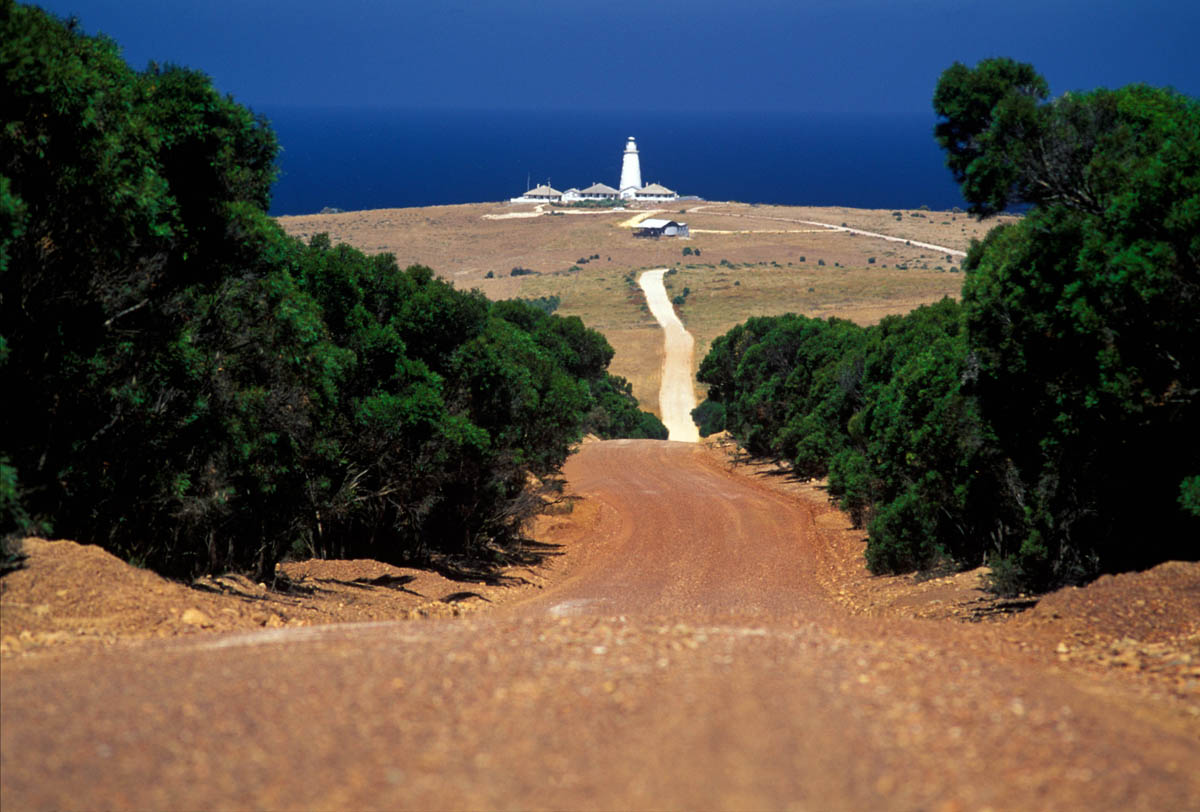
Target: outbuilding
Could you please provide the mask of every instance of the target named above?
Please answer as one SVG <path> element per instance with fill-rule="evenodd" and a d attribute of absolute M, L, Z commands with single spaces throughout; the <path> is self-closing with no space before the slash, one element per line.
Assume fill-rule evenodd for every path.
<path fill-rule="evenodd" d="M 690 237 L 689 229 L 687 224 L 671 220 L 657 219 L 644 219 L 634 227 L 634 236 L 657 238 L 665 236 L 670 237 Z"/>

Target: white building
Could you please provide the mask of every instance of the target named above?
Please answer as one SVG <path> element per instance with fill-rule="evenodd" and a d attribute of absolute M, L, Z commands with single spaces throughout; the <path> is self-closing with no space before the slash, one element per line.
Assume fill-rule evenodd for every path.
<path fill-rule="evenodd" d="M 619 195 L 619 190 L 601 183 L 596 183 L 580 191 L 583 200 L 611 200 L 616 199 Z"/>
<path fill-rule="evenodd" d="M 678 199 L 678 195 L 676 192 L 656 183 L 652 183 L 634 191 L 633 194 L 634 199 L 641 201 L 672 201 Z"/>
<path fill-rule="evenodd" d="M 510 199 L 510 202 L 516 202 L 520 203 L 529 202 L 539 203 L 556 202 L 561 202 L 564 193 L 554 189 L 548 185 L 543 184 L 529 190 L 520 197 Z"/>

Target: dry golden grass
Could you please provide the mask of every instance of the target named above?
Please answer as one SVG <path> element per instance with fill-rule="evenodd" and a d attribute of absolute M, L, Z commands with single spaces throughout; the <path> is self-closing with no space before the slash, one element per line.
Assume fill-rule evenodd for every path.
<path fill-rule="evenodd" d="M 643 407 L 656 412 L 662 350 L 660 333 L 635 282 L 642 270 L 664 266 L 679 269 L 665 280 L 672 295 L 691 289 L 680 315 L 697 340 L 697 365 L 713 339 L 750 316 L 795 312 L 819 317 L 840 316 L 865 325 L 949 295 L 957 296 L 961 286 L 960 257 L 916 246 L 819 228 L 803 221 L 846 226 L 963 251 L 992 226 L 955 212 L 869 210 L 834 207 L 789 207 L 684 201 L 660 205 L 658 217 L 687 221 L 694 232 L 691 239 L 640 240 L 618 224 L 632 216 L 626 211 L 487 220 L 486 216 L 534 210 L 530 204 L 489 203 L 279 218 L 286 231 L 303 238 L 322 232 L 369 253 L 391 252 L 402 265 L 424 263 L 461 288 L 477 288 L 493 299 L 558 295 L 561 315 L 578 315 L 590 326 L 604 333 L 616 351 L 611 371 L 629 379 Z M 535 271 L 534 275 L 512 277 L 510 271 L 517 266 Z M 682 256 L 684 246 L 700 250 L 700 256 Z"/>

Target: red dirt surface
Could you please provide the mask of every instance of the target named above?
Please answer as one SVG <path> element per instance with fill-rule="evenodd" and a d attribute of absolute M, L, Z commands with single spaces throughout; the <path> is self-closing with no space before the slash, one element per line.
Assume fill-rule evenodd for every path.
<path fill-rule="evenodd" d="M 575 511 L 541 519 L 537 538 L 565 553 L 538 570 L 537 585 L 509 588 L 447 583 L 416 590 L 434 604 L 442 589 L 477 592 L 507 604 L 463 617 L 216 633 L 181 618 L 192 607 L 216 623 L 226 605 L 196 603 L 200 598 L 242 603 L 238 623 L 259 624 L 252 613 L 283 599 L 321 603 L 323 593 L 281 596 L 198 593 L 77 548 L 54 548 L 96 569 L 65 584 L 39 565 L 48 548 L 33 545 L 33 579 L 1 581 L 6 656 L 0 662 L 0 791 L 6 808 L 749 809 L 1200 809 L 1200 667 L 1194 650 L 1200 625 L 1200 565 L 1173 563 L 1045 597 L 1035 609 L 1015 617 L 977 591 L 979 572 L 926 581 L 872 578 L 861 569 L 861 538 L 812 484 L 795 483 L 765 467 L 736 467 L 721 449 L 681 443 L 616 441 L 586 444 L 565 469 Z M 328 562 L 328 572 L 310 562 L 309 581 L 347 596 L 362 593 L 396 601 L 396 618 L 415 609 L 404 574 L 371 562 Z M 58 617 L 84 617 L 91 607 L 114 623 L 110 645 L 26 644 Z M 175 640 L 132 639 L 134 628 L 165 629 Z"/>

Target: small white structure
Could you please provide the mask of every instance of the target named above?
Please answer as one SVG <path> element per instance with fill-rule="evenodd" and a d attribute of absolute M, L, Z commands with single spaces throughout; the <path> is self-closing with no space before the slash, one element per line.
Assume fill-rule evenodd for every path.
<path fill-rule="evenodd" d="M 636 200 L 643 201 L 672 201 L 678 199 L 678 195 L 676 192 L 656 183 L 652 183 L 635 191 L 633 196 Z"/>
<path fill-rule="evenodd" d="M 634 227 L 634 237 L 650 237 L 656 239 L 663 236 L 676 237 L 690 237 L 689 226 L 685 223 L 662 219 L 644 219 Z"/>
<path fill-rule="evenodd" d="M 527 191 L 523 196 L 510 199 L 510 202 L 521 203 L 531 202 L 536 203 L 559 202 L 563 197 L 563 193 L 554 189 L 548 185 L 540 185 Z"/>
<path fill-rule="evenodd" d="M 583 198 L 579 189 L 573 187 L 567 189 L 562 193 L 561 202 L 567 203 L 568 202 L 577 202 L 582 200 Z"/>
<path fill-rule="evenodd" d="M 593 185 L 581 190 L 580 194 L 583 200 L 611 200 L 616 199 L 619 195 L 619 190 L 601 183 L 594 183 Z"/>
<path fill-rule="evenodd" d="M 640 159 L 634 136 L 629 136 L 626 146 L 623 155 L 619 187 L 621 198 L 629 199 L 633 198 L 636 191 L 642 187 L 640 164 Z"/>

